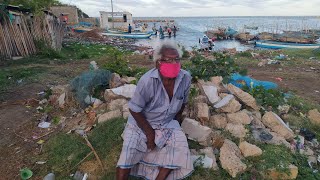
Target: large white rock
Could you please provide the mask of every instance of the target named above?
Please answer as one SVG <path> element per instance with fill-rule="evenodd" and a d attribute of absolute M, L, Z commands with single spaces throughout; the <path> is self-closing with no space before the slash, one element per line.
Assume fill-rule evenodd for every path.
<path fill-rule="evenodd" d="M 217 108 L 221 108 L 225 106 L 230 103 L 231 100 L 234 99 L 234 96 L 230 94 L 225 94 L 227 95 L 223 96 L 222 100 L 221 100 L 213 106 L 215 107 L 213 108 L 219 109 Z"/>
<path fill-rule="evenodd" d="M 136 87 L 136 85 L 132 84 L 127 84 L 123 86 L 121 86 L 110 90 L 114 93 L 114 94 L 122 96 L 126 98 L 131 99 L 134 94 Z"/>
<path fill-rule="evenodd" d="M 258 147 L 255 145 L 249 143 L 245 141 L 239 144 L 239 148 L 241 151 L 244 157 L 249 157 L 253 156 L 253 157 L 262 155 L 262 150 Z"/>
<path fill-rule="evenodd" d="M 212 159 L 212 161 L 211 168 L 215 170 L 219 170 L 219 168 L 217 164 L 215 154 L 214 156 L 213 148 L 211 147 L 207 147 L 204 149 L 200 149 L 200 153 L 204 154 L 208 157 Z"/>
<path fill-rule="evenodd" d="M 214 86 L 204 85 L 202 85 L 202 88 L 205 94 L 208 98 L 208 99 L 211 104 L 215 104 L 217 102 L 221 100 L 221 99 L 218 94 L 218 88 Z"/>
<path fill-rule="evenodd" d="M 255 110 L 259 110 L 260 108 L 257 104 L 255 98 L 249 94 L 245 92 L 239 88 L 231 84 L 228 84 L 227 87 L 228 91 L 229 91 L 234 95 L 240 99 L 240 101 L 241 101 L 246 105 L 254 109 Z"/>
<path fill-rule="evenodd" d="M 59 97 L 58 99 L 58 103 L 60 108 L 64 108 L 65 105 L 66 93 L 62 93 Z"/>
<path fill-rule="evenodd" d="M 197 121 L 192 119 L 187 118 L 185 119 L 184 119 L 181 125 L 182 129 L 189 139 L 194 140 L 198 142 L 202 145 L 203 145 L 207 146 L 210 142 L 210 135 L 212 131 L 209 127 L 203 126 Z"/>
<path fill-rule="evenodd" d="M 240 150 L 237 145 L 233 142 L 227 139 L 224 142 L 224 143 L 220 150 L 220 155 L 219 159 L 221 163 L 222 168 L 224 169 L 234 178 L 239 174 L 244 172 L 247 168 L 246 164 L 245 164 L 240 160 L 243 158 L 241 154 Z"/>
<path fill-rule="evenodd" d="M 247 130 L 245 129 L 244 125 L 240 124 L 236 124 L 228 123 L 226 127 L 226 130 L 230 132 L 234 137 L 240 138 L 244 138 L 246 135 Z"/>
<path fill-rule="evenodd" d="M 122 114 L 120 110 L 119 109 L 117 110 L 111 111 L 101 115 L 98 117 L 98 123 L 106 122 L 107 121 L 114 118 L 121 117 L 122 117 Z"/>
<path fill-rule="evenodd" d="M 263 124 L 269 128 L 273 131 L 284 137 L 286 140 L 290 140 L 294 138 L 295 137 L 294 133 L 283 121 L 279 116 L 272 112 L 267 112 L 262 118 L 262 120 Z"/>
<path fill-rule="evenodd" d="M 316 125 L 319 125 L 320 127 L 320 114 L 318 110 L 316 109 L 312 109 L 314 110 L 310 110 L 308 113 L 308 118 L 312 121 L 310 122 Z"/>
<path fill-rule="evenodd" d="M 227 125 L 227 119 L 225 114 L 217 114 L 219 115 L 214 115 L 210 117 L 210 123 L 213 128 L 222 129 L 224 129 Z"/>
<path fill-rule="evenodd" d="M 196 113 L 197 119 L 203 123 L 203 122 L 207 122 L 209 119 L 209 108 L 207 104 L 205 103 L 197 103 L 196 106 Z"/>
<path fill-rule="evenodd" d="M 122 111 L 124 105 L 128 103 L 129 102 L 125 99 L 117 99 L 115 100 L 114 100 L 109 103 L 108 102 L 107 109 L 109 111 L 113 111 L 118 109 Z"/>
<path fill-rule="evenodd" d="M 247 111 L 242 111 L 235 113 L 231 113 L 227 114 L 227 117 L 228 123 L 239 124 L 247 125 L 251 123 L 251 119 L 247 113 L 245 112 Z"/>

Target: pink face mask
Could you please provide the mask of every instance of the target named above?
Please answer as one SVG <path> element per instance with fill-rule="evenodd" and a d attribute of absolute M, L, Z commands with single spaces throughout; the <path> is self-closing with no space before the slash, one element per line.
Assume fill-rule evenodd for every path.
<path fill-rule="evenodd" d="M 178 75 L 180 71 L 181 67 L 180 61 L 179 63 L 160 63 L 160 67 L 159 68 L 161 75 L 167 78 L 176 78 Z"/>

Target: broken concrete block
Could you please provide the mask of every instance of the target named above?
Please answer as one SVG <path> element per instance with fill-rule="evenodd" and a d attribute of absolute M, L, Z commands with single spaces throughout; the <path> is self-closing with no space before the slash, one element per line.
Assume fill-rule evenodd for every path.
<path fill-rule="evenodd" d="M 251 119 L 248 114 L 244 111 L 242 111 L 235 113 L 231 113 L 227 114 L 227 117 L 228 123 L 239 124 L 247 125 L 251 123 Z"/>
<path fill-rule="evenodd" d="M 202 122 L 208 122 L 209 120 L 209 108 L 207 104 L 205 103 L 197 103 L 196 106 L 196 115 L 198 120 Z"/>
<path fill-rule="evenodd" d="M 319 125 L 320 127 L 320 114 L 318 110 L 317 109 L 313 109 L 314 110 L 310 110 L 308 113 L 308 117 L 310 120 L 312 124 Z"/>
<path fill-rule="evenodd" d="M 210 124 L 213 128 L 220 129 L 224 129 L 227 125 L 228 122 L 227 121 L 226 115 L 224 114 L 220 114 L 212 116 L 210 118 Z"/>
<path fill-rule="evenodd" d="M 236 124 L 228 123 L 226 127 L 226 130 L 230 132 L 234 137 L 240 138 L 244 138 L 246 135 L 247 130 L 245 128 L 242 124 Z"/>
<path fill-rule="evenodd" d="M 255 98 L 249 94 L 245 92 L 239 88 L 231 84 L 228 84 L 227 87 L 228 91 L 229 91 L 238 98 L 239 98 L 241 102 L 242 102 L 246 105 L 254 109 L 255 110 L 259 110 L 260 108 L 257 104 Z"/>
<path fill-rule="evenodd" d="M 219 159 L 221 163 L 222 168 L 226 170 L 229 174 L 231 176 L 234 178 L 239 174 L 244 172 L 247 168 L 246 164 L 245 164 L 240 160 L 243 158 L 241 154 L 240 150 L 237 145 L 233 142 L 227 139 L 224 142 L 224 143 L 220 150 L 220 155 Z"/>
<path fill-rule="evenodd" d="M 253 157 L 262 155 L 262 150 L 258 147 L 255 145 L 249 143 L 245 141 L 239 144 L 239 148 L 241 151 L 244 157 L 250 157 L 254 156 Z"/>
<path fill-rule="evenodd" d="M 114 118 L 121 117 L 122 117 L 122 114 L 120 110 L 119 109 L 117 110 L 111 111 L 101 115 L 98 117 L 98 123 L 106 122 L 107 121 Z"/>
<path fill-rule="evenodd" d="M 112 100 L 109 104 L 108 102 L 107 109 L 107 110 L 112 111 L 116 110 L 118 109 L 122 111 L 124 105 L 129 103 L 128 102 L 126 99 L 115 99 L 117 100 Z"/>
<path fill-rule="evenodd" d="M 194 140 L 198 142 L 202 145 L 207 146 L 210 142 L 210 135 L 212 131 L 209 127 L 203 126 L 197 121 L 196 120 L 185 118 L 187 119 L 184 119 L 181 126 L 185 134 L 187 134 L 188 138 L 192 140 Z"/>
<path fill-rule="evenodd" d="M 262 120 L 263 124 L 269 128 L 273 131 L 284 137 L 286 140 L 290 140 L 294 138 L 295 137 L 294 133 L 283 121 L 278 115 L 272 112 L 267 112 L 262 118 Z"/>
<path fill-rule="evenodd" d="M 127 84 L 123 86 L 121 86 L 110 90 L 114 93 L 114 94 L 122 96 L 126 98 L 131 99 L 134 94 L 136 87 L 136 85 L 131 84 Z"/>

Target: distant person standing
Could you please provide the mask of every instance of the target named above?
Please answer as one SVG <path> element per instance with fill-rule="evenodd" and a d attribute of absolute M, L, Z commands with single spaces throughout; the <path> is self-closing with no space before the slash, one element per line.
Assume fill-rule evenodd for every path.
<path fill-rule="evenodd" d="M 128 29 L 128 33 L 131 33 L 132 32 L 132 28 L 131 24 L 129 24 Z"/>
<path fill-rule="evenodd" d="M 176 36 L 177 29 L 176 26 L 174 26 L 173 30 L 173 34 L 175 38 Z"/>
<path fill-rule="evenodd" d="M 162 27 L 163 26 L 160 26 L 159 31 L 160 39 L 164 39 L 164 33 Z"/>
<path fill-rule="evenodd" d="M 167 30 L 169 37 L 171 37 L 172 31 L 170 27 L 168 27 Z"/>

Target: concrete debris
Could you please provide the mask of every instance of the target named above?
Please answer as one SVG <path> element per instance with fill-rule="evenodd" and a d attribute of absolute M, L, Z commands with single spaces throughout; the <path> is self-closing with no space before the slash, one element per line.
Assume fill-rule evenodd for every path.
<path fill-rule="evenodd" d="M 136 85 L 131 84 L 127 84 L 123 86 L 121 86 L 110 90 L 114 93 L 114 94 L 122 96 L 126 98 L 131 99 L 133 97 L 136 87 Z"/>
<path fill-rule="evenodd" d="M 212 131 L 209 127 L 203 126 L 197 121 L 196 120 L 185 118 L 187 119 L 184 119 L 181 126 L 185 134 L 187 134 L 187 137 L 192 140 L 194 140 L 198 142 L 202 145 L 207 146 L 209 143 L 210 145 L 210 135 Z"/>
<path fill-rule="evenodd" d="M 112 73 L 110 81 L 109 80 L 109 85 L 110 89 L 119 87 L 123 85 L 124 84 L 121 80 L 121 79 L 120 75 L 116 73 Z"/>
<path fill-rule="evenodd" d="M 247 168 L 246 164 L 245 164 L 240 160 L 243 158 L 241 154 L 240 150 L 237 145 L 233 142 L 227 139 L 224 142 L 224 143 L 220 150 L 220 155 L 219 159 L 221 163 L 222 168 L 226 170 L 229 174 L 231 176 L 234 178 L 239 174 L 244 172 Z"/>
<path fill-rule="evenodd" d="M 218 88 L 214 86 L 202 85 L 202 88 L 209 101 L 211 104 L 215 104 L 217 102 L 221 100 L 218 94 Z"/>
<path fill-rule="evenodd" d="M 308 113 L 308 118 L 310 119 L 311 123 L 315 124 L 316 125 L 320 125 L 320 114 L 318 110 L 316 109 L 312 109 L 314 110 L 310 110 Z"/>
<path fill-rule="evenodd" d="M 296 179 L 298 174 L 298 167 L 294 165 L 290 164 L 288 168 L 289 172 L 290 173 L 280 172 L 282 171 L 278 171 L 274 168 L 267 171 L 269 172 L 264 176 L 267 177 L 269 178 L 267 179 L 276 180 L 280 179 L 287 180 Z"/>
<path fill-rule="evenodd" d="M 64 93 L 60 95 L 58 99 L 58 101 L 59 107 L 63 109 L 65 106 L 66 93 Z"/>
<path fill-rule="evenodd" d="M 205 154 L 205 156 L 206 156 L 212 159 L 212 163 L 211 168 L 214 170 L 219 170 L 219 168 L 216 161 L 216 156 L 215 158 L 214 152 L 212 147 L 208 147 L 204 149 L 200 149 L 200 153 Z"/>
<path fill-rule="evenodd" d="M 255 110 L 259 110 L 260 108 L 257 104 L 255 98 L 249 94 L 245 92 L 239 88 L 231 84 L 228 84 L 227 87 L 228 91 L 229 91 L 238 98 L 239 98 L 241 102 Z"/>
<path fill-rule="evenodd" d="M 236 124 L 228 123 L 226 127 L 226 130 L 230 132 L 234 137 L 240 138 L 244 138 L 246 135 L 247 130 L 245 128 L 242 124 Z"/>
<path fill-rule="evenodd" d="M 269 128 L 273 131 L 277 133 L 283 137 L 287 140 L 290 140 L 294 138 L 295 137 L 294 133 L 283 121 L 278 115 L 272 112 L 268 112 L 262 117 L 262 121 L 265 126 Z"/>
<path fill-rule="evenodd" d="M 198 120 L 203 123 L 206 122 L 210 121 L 209 120 L 209 108 L 207 104 L 205 103 L 197 103 L 196 106 L 196 115 Z"/>
<path fill-rule="evenodd" d="M 109 103 L 108 102 L 107 109 L 108 111 L 112 111 L 117 110 L 117 109 L 122 110 L 123 106 L 129 102 L 125 99 L 117 99 L 115 100 L 114 100 Z"/>
<path fill-rule="evenodd" d="M 210 124 L 213 128 L 220 129 L 224 129 L 227 125 L 228 122 L 227 121 L 226 115 L 224 114 L 220 114 L 212 116 L 210 118 Z"/>
<path fill-rule="evenodd" d="M 106 122 L 107 121 L 111 119 L 117 118 L 118 117 L 122 117 L 122 114 L 120 110 L 113 110 L 115 111 L 111 111 L 101 115 L 98 117 L 98 123 Z"/>
<path fill-rule="evenodd" d="M 244 157 L 253 157 L 262 155 L 262 150 L 258 147 L 255 145 L 249 143 L 245 141 L 239 144 L 239 147 Z"/>
<path fill-rule="evenodd" d="M 235 113 L 231 113 L 227 114 L 227 117 L 228 123 L 239 124 L 247 125 L 251 123 L 252 120 L 251 119 L 249 116 L 246 112 L 247 111 L 242 111 Z"/>
<path fill-rule="evenodd" d="M 196 167 L 198 166 L 202 166 L 204 168 L 210 169 L 214 167 L 212 166 L 214 162 L 215 161 L 211 158 L 205 155 L 191 155 L 191 160 L 192 158 L 193 163 Z"/>

